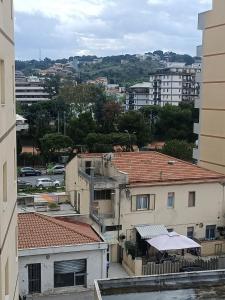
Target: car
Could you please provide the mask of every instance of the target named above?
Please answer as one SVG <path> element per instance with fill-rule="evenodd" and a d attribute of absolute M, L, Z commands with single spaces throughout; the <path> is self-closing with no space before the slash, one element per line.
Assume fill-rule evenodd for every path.
<path fill-rule="evenodd" d="M 48 169 L 47 172 L 47 174 L 51 174 L 55 175 L 59 174 L 63 174 L 65 173 L 65 169 L 64 165 L 57 165 L 53 166 L 54 167 Z"/>
<path fill-rule="evenodd" d="M 54 180 L 50 178 L 40 178 L 36 180 L 36 187 L 40 188 L 49 187 L 60 187 L 60 181 L 58 180 Z"/>
<path fill-rule="evenodd" d="M 17 181 L 17 185 L 18 189 L 20 189 L 31 188 L 32 186 L 33 185 L 29 182 L 28 182 L 18 179 Z"/>
<path fill-rule="evenodd" d="M 41 176 L 42 174 L 43 173 L 39 170 L 37 170 L 31 167 L 24 167 L 20 169 L 19 174 L 21 177 L 30 176 Z"/>

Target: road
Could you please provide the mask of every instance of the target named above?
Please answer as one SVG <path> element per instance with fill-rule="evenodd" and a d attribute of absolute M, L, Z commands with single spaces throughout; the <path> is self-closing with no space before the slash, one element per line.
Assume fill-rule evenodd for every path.
<path fill-rule="evenodd" d="M 19 179 L 23 181 L 24 181 L 28 182 L 32 184 L 32 186 L 35 186 L 36 182 L 37 179 L 40 178 L 51 178 L 55 180 L 59 180 L 61 184 L 64 180 L 64 175 L 43 175 L 41 176 L 34 176 L 18 177 L 18 179 Z"/>

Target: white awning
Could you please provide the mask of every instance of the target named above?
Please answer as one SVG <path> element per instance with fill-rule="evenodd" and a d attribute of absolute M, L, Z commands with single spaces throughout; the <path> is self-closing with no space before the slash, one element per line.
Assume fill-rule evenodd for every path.
<path fill-rule="evenodd" d="M 169 233 L 164 225 L 139 225 L 134 227 L 136 228 L 136 229 L 140 235 L 142 239 L 150 239 L 157 236 L 162 235 L 166 235 Z"/>
<path fill-rule="evenodd" d="M 171 232 L 166 235 L 161 235 L 146 241 L 155 248 L 160 251 L 174 250 L 178 250 L 194 248 L 200 248 L 201 246 L 197 243 L 191 239 L 186 237 L 187 236 L 179 235 L 179 234 L 175 232 Z"/>

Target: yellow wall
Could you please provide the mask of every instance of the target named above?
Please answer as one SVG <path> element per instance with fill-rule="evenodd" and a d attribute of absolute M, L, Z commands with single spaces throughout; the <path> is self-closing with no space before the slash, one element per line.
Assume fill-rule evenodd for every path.
<path fill-rule="evenodd" d="M 15 125 L 16 121 L 15 114 L 14 76 L 14 34 L 12 8 L 11 6 L 14 1 L 0 1 L 0 60 L 4 62 L 5 68 L 4 72 L 5 80 L 5 104 L 0 103 L 0 246 L 1 250 L 0 259 L 0 300 L 5 300 L 5 267 L 8 259 L 9 281 L 9 299 L 18 299 L 18 288 L 17 281 L 18 275 L 16 243 L 16 228 L 17 224 L 16 213 L 16 196 L 17 192 L 16 183 L 16 162 L 15 158 L 16 148 L 16 134 Z M 7 201 L 3 203 L 3 166 L 7 161 Z"/>

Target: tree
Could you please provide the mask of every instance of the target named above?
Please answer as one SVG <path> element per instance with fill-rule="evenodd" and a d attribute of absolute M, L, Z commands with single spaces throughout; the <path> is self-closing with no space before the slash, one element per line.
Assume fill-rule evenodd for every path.
<path fill-rule="evenodd" d="M 162 153 L 184 160 L 192 162 L 192 158 L 193 144 L 187 143 L 186 141 L 174 140 L 169 140 L 164 146 L 162 150 Z"/>
<path fill-rule="evenodd" d="M 122 108 L 120 104 L 114 101 L 109 101 L 103 105 L 103 124 L 102 124 L 104 133 L 105 132 L 111 132 L 116 130 L 119 116 L 121 114 L 122 110 Z"/>
<path fill-rule="evenodd" d="M 52 99 L 57 95 L 58 95 L 60 87 L 60 77 L 56 75 L 57 76 L 52 76 L 45 78 L 44 84 L 44 88 L 45 90 L 49 95 L 50 99 Z"/>
<path fill-rule="evenodd" d="M 127 132 L 127 135 L 135 134 L 137 138 L 137 145 L 140 147 L 144 146 L 148 143 L 150 142 L 151 138 L 150 124 L 148 120 L 146 120 L 141 112 L 131 111 L 121 115 L 118 121 L 118 128 L 120 132 Z"/>
<path fill-rule="evenodd" d="M 52 158 L 54 153 L 62 151 L 69 153 L 72 147 L 73 149 L 73 142 L 70 138 L 70 137 L 62 135 L 63 134 L 53 133 L 51 134 L 47 134 L 43 136 L 44 137 L 40 139 L 41 151 L 42 153 L 45 157 L 47 161 Z"/>

